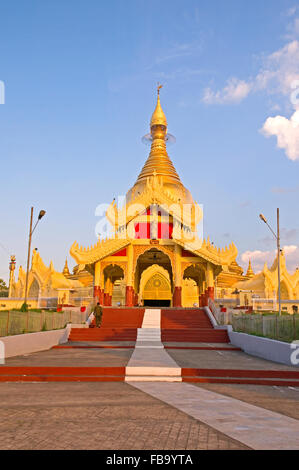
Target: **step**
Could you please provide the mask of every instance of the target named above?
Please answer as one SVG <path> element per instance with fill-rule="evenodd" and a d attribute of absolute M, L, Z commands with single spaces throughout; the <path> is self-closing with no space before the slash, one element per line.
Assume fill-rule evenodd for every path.
<path fill-rule="evenodd" d="M 181 373 L 183 382 L 204 383 L 244 384 L 262 385 L 273 386 L 286 386 L 299 387 L 299 371 L 271 370 L 225 369 L 206 369 L 182 368 Z"/>
<path fill-rule="evenodd" d="M 150 382 L 182 382 L 181 372 L 181 368 L 177 367 L 166 367 L 148 366 L 140 367 L 134 366 L 132 367 L 126 367 L 126 373 L 125 382 L 143 382 L 145 381 Z"/>
<path fill-rule="evenodd" d="M 231 384 L 248 384 L 274 386 L 278 386 L 299 387 L 299 371 L 285 370 L 262 370 L 228 369 L 207 369 L 189 368 L 169 367 L 64 367 L 42 367 L 0 366 L 0 382 L 111 382 L 118 381 L 135 382 L 139 381 L 164 382 L 216 383 Z"/>
<path fill-rule="evenodd" d="M 18 367 L 4 366 L 0 368 L 0 382 L 83 382 L 124 381 L 125 375 L 125 367 Z"/>

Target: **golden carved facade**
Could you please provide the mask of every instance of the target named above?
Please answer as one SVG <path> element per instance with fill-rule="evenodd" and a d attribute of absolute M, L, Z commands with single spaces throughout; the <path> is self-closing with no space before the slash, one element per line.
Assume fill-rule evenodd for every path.
<path fill-rule="evenodd" d="M 151 147 L 149 155 L 133 187 L 127 192 L 125 206 L 118 207 L 115 200 L 109 206 L 106 216 L 113 229 L 113 236 L 104 240 L 99 239 L 97 243 L 90 247 L 81 247 L 75 241 L 69 252 L 79 265 L 88 266 L 88 271 L 94 271 L 94 266 L 103 273 L 110 263 L 114 255 L 118 260 L 118 264 L 122 269 L 122 276 L 117 280 L 110 275 L 95 276 L 95 294 L 101 302 L 112 303 L 111 284 L 121 281 L 126 284 L 126 305 L 134 305 L 146 301 L 159 299 L 159 291 L 154 285 L 160 278 L 161 284 L 169 283 L 170 291 L 160 288 L 160 300 L 168 299 L 171 305 L 182 305 L 182 290 L 184 292 L 183 304 L 200 303 L 200 297 L 208 292 L 212 296 L 216 277 L 226 268 L 236 261 L 237 249 L 233 243 L 222 249 L 216 247 L 207 239 L 200 239 L 195 229 L 203 216 L 201 207 L 194 201 L 190 192 L 183 185 L 167 152 L 168 129 L 166 116 L 163 111 L 158 93 L 157 104 L 150 122 L 150 135 Z M 147 288 L 145 289 L 143 277 L 151 266 L 157 266 L 155 273 L 151 267 L 152 278 L 147 280 Z M 187 272 L 191 279 L 186 279 L 186 270 L 192 265 L 197 265 L 196 269 Z M 120 262 L 119 253 L 125 251 L 124 260 Z M 169 281 L 161 274 L 160 269 L 167 273 Z"/>
<path fill-rule="evenodd" d="M 266 262 L 262 271 L 255 275 L 252 275 L 252 269 L 250 265 L 249 271 L 250 277 L 248 280 L 235 283 L 233 287 L 242 291 L 247 291 L 259 296 L 260 298 L 271 299 L 278 297 L 278 262 L 277 256 L 269 269 Z M 282 300 L 292 300 L 299 299 L 299 268 L 292 274 L 289 273 L 286 267 L 286 262 L 283 250 L 280 257 L 280 270 L 281 292 L 281 296 Z"/>
<path fill-rule="evenodd" d="M 157 104 L 151 119 L 149 139 L 151 143 L 150 153 L 133 187 L 127 192 L 125 205 L 119 208 L 114 199 L 109 207 L 105 216 L 114 229 L 110 238 L 100 239 L 90 247 L 81 247 L 75 240 L 70 249 L 70 253 L 77 264 L 71 275 L 66 262 L 62 273 L 55 271 L 52 264 L 47 268 L 37 253 L 33 253 L 32 266 L 29 277 L 29 291 L 35 295 L 61 296 L 76 289 L 93 287 L 95 298 L 105 305 L 117 304 L 130 306 L 150 302 L 168 301 L 169 305 L 189 307 L 207 302 L 207 296 L 225 297 L 230 296 L 235 289 L 240 287 L 256 289 L 268 295 L 275 289 L 275 276 L 272 269 L 264 269 L 262 273 L 255 275 L 250 264 L 245 276 L 236 261 L 238 253 L 236 246 L 232 243 L 227 247 L 218 248 L 208 239 L 202 239 L 197 232 L 197 226 L 203 217 L 202 209 L 193 198 L 189 191 L 183 184 L 167 152 L 168 126 L 158 93 Z M 291 277 L 283 267 L 284 290 L 290 298 L 298 297 L 298 274 Z M 10 290 L 11 296 L 23 296 L 25 273 L 20 267 L 18 281 L 11 280 Z"/>

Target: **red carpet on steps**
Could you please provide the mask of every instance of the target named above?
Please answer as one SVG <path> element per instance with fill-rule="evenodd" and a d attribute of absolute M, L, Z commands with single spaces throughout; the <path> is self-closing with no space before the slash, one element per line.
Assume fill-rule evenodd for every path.
<path fill-rule="evenodd" d="M 117 341 L 136 341 L 137 335 L 137 328 L 108 328 L 102 327 L 100 328 L 72 328 L 69 338 L 69 341 Z"/>
<path fill-rule="evenodd" d="M 204 310 L 200 309 L 162 309 L 161 314 L 161 334 L 162 342 L 188 342 L 221 343 L 228 343 L 229 339 L 226 330 L 214 329 L 213 326 Z"/>
<path fill-rule="evenodd" d="M 69 340 L 70 341 L 131 341 L 135 342 L 137 338 L 137 329 L 142 326 L 145 308 L 116 308 L 104 307 L 101 328 L 72 328 Z M 94 320 L 92 325 L 95 325 Z"/>
<path fill-rule="evenodd" d="M 125 381 L 126 367 L 56 367 L 0 366 L 0 382 L 82 382 Z M 259 385 L 297 387 L 299 386 L 299 371 L 266 370 L 212 369 L 203 369 L 181 368 L 182 382 L 213 383 L 242 384 L 252 384 Z"/>
<path fill-rule="evenodd" d="M 226 330 L 214 329 L 209 318 L 203 309 L 179 309 L 171 308 L 161 310 L 161 336 L 162 342 L 228 343 L 229 339 Z M 114 308 L 104 307 L 101 328 L 72 328 L 69 340 L 74 341 L 136 341 L 137 335 L 137 329 L 142 327 L 145 308 Z"/>
<path fill-rule="evenodd" d="M 0 368 L 0 382 L 80 382 L 125 381 L 125 367 L 45 367 L 8 367 L 4 366 Z"/>
<path fill-rule="evenodd" d="M 141 328 L 143 320 L 145 309 L 143 308 L 122 308 L 104 307 L 103 310 L 102 324 L 102 328 Z"/>

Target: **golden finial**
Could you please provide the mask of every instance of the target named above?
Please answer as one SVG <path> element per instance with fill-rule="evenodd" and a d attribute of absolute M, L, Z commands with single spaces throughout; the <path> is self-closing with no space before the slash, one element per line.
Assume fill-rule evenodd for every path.
<path fill-rule="evenodd" d="M 10 260 L 9 267 L 10 271 L 16 270 L 15 269 L 16 259 L 15 255 L 11 255 L 10 257 L 11 261 Z"/>
<path fill-rule="evenodd" d="M 67 259 L 66 257 L 65 266 L 64 264 L 63 274 L 66 275 L 70 275 L 69 269 L 68 266 Z"/>
<path fill-rule="evenodd" d="M 151 127 L 155 125 L 162 125 L 166 127 L 167 129 L 167 122 L 166 117 L 162 109 L 160 101 L 160 89 L 164 86 L 158 83 L 157 90 L 157 103 L 156 107 L 152 116 L 150 125 Z"/>
<path fill-rule="evenodd" d="M 167 121 L 160 102 L 160 92 L 162 85 L 158 82 L 157 89 L 157 104 L 154 112 L 152 116 L 150 125 L 151 129 L 151 138 L 152 142 L 151 146 L 151 150 L 148 158 L 138 177 L 137 182 L 146 181 L 148 177 L 157 176 L 155 175 L 163 176 L 164 181 L 168 181 L 175 184 L 180 183 L 180 179 L 167 153 L 166 145 L 167 135 Z"/>
<path fill-rule="evenodd" d="M 247 271 L 246 276 L 251 277 L 253 277 L 254 276 L 254 272 L 252 268 L 251 261 L 249 258 L 249 263 Z"/>

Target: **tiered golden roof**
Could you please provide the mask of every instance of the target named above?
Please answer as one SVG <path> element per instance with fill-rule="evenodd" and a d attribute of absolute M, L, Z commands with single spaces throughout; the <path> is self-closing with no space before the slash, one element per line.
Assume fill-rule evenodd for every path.
<path fill-rule="evenodd" d="M 131 224 L 142 218 L 142 212 L 153 204 L 168 208 L 173 221 L 174 230 L 172 236 L 172 240 L 196 255 L 219 266 L 223 264 L 230 265 L 235 259 L 237 255 L 237 250 L 234 244 L 221 250 L 213 246 L 209 240 L 200 240 L 195 229 L 202 217 L 202 211 L 199 205 L 193 200 L 192 196 L 182 183 L 167 153 L 166 147 L 167 135 L 167 121 L 161 105 L 159 92 L 161 85 L 158 90 L 157 104 L 150 122 L 152 144 L 149 156 L 134 186 L 128 192 L 126 196 L 126 204 L 122 207 L 118 208 L 114 199 L 107 211 L 106 216 L 113 227 L 114 233 L 111 239 L 99 240 L 94 246 L 86 248 L 79 247 L 77 241 L 72 245 L 70 253 L 77 263 L 84 265 L 91 264 L 108 256 L 129 245 L 131 241 L 127 234 Z M 190 212 L 183 209 L 185 204 L 192 206 Z M 190 238 L 190 232 L 195 236 Z"/>
<path fill-rule="evenodd" d="M 251 260 L 249 260 L 249 263 L 247 271 L 246 276 L 250 278 L 254 277 L 255 274 L 254 273 L 253 268 L 252 270 Z"/>
<path fill-rule="evenodd" d="M 135 185 L 138 185 L 138 183 L 145 182 L 148 177 L 155 175 L 163 176 L 165 182 L 176 184 L 182 184 L 173 164 L 168 155 L 166 147 L 167 131 L 167 122 L 166 117 L 161 106 L 159 93 L 158 92 L 157 104 L 151 119 L 150 126 L 152 142 L 150 154 L 141 171 L 138 177 Z"/>

